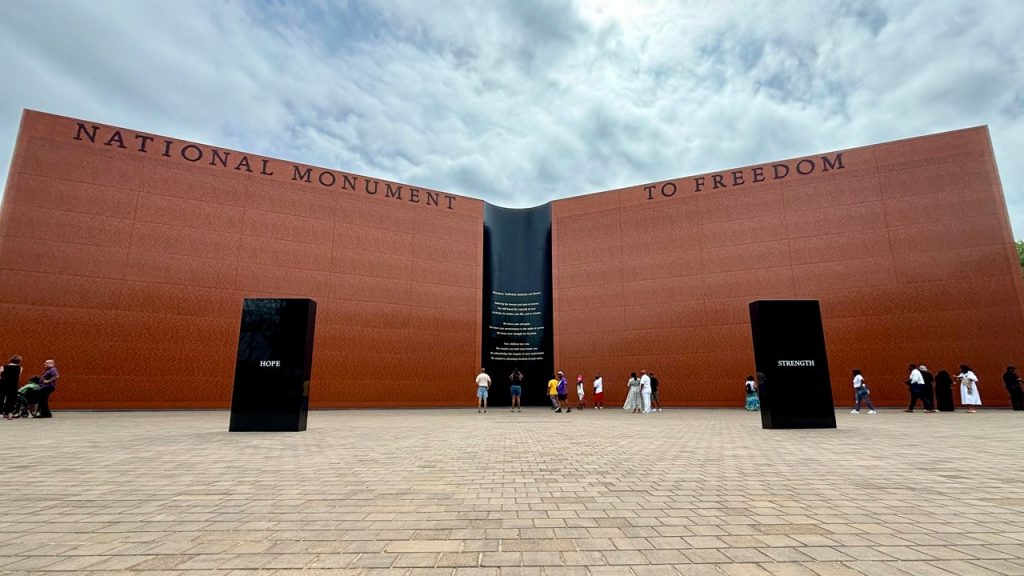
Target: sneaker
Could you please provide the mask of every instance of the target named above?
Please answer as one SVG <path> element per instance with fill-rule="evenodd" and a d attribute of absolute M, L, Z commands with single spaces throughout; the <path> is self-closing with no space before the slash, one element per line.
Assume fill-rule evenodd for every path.
<path fill-rule="evenodd" d="M 554 411 L 557 413 L 561 413 L 563 411 L 560 408 Z"/>
<path fill-rule="evenodd" d="M 514 413 L 515 411 L 515 409 L 512 409 L 509 411 Z"/>
<path fill-rule="evenodd" d="M 905 409 L 904 412 L 909 413 L 913 413 L 913 410 L 909 409 Z"/>
<path fill-rule="evenodd" d="M 873 410 L 869 410 L 868 414 L 876 414 L 877 412 L 878 411 L 871 409 Z"/>
<path fill-rule="evenodd" d="M 482 411 L 478 409 L 477 412 L 479 413 Z"/>
<path fill-rule="evenodd" d="M 518 411 L 516 412 L 520 412 L 521 414 L 521 408 L 516 410 Z"/>
<path fill-rule="evenodd" d="M 664 411 L 663 410 L 662 408 L 658 408 L 658 412 Z"/>
<path fill-rule="evenodd" d="M 861 411 L 854 409 L 856 410 L 851 410 L 850 414 L 859 414 L 860 412 Z"/>
<path fill-rule="evenodd" d="M 570 409 L 569 407 L 566 412 L 567 413 L 571 413 L 572 411 L 571 407 Z"/>

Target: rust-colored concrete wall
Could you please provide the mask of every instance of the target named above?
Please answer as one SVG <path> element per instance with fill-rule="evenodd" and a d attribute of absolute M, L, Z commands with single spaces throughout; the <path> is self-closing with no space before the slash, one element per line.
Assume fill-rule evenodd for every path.
<path fill-rule="evenodd" d="M 59 407 L 226 407 L 229 403 L 243 297 L 310 297 L 318 302 L 312 406 L 456 405 L 472 392 L 472 379 L 479 367 L 482 235 L 482 201 L 403 186 L 399 199 L 396 184 L 313 168 L 308 184 L 289 162 L 231 151 L 187 142 L 82 121 L 84 134 L 73 119 L 28 111 L 24 114 L 0 217 L 0 353 L 25 355 L 28 375 L 39 373 L 43 360 L 55 357 L 64 377 L 52 402 Z"/>
<path fill-rule="evenodd" d="M 987 129 L 983 127 L 843 151 L 841 169 L 834 153 L 751 167 L 558 201 L 553 205 L 556 362 L 567 374 L 603 372 L 610 404 L 624 401 L 628 371 L 645 369 L 657 373 L 667 405 L 741 406 L 744 378 L 754 370 L 747 303 L 755 299 L 802 298 L 820 299 L 836 405 L 852 404 L 851 369 L 862 368 L 876 402 L 893 406 L 906 402 L 906 364 L 920 362 L 955 374 L 959 363 L 969 364 L 979 375 L 985 405 L 1009 405 L 1000 379 L 1006 364 L 1024 363 L 1024 317 L 1021 306 L 1024 289 Z"/>
<path fill-rule="evenodd" d="M 311 297 L 319 302 L 311 403 L 320 407 L 461 405 L 474 402 L 472 379 L 480 365 L 483 203 L 474 199 L 36 112 L 25 112 L 0 215 L 0 354 L 24 354 L 31 375 L 51 356 L 65 374 L 53 404 L 59 407 L 226 407 L 229 402 L 242 297 Z M 1024 349 L 1024 291 L 987 130 L 978 128 L 572 198 L 552 203 L 555 365 L 568 374 L 603 372 L 609 405 L 623 401 L 628 371 L 648 368 L 660 376 L 666 405 L 739 406 L 743 379 L 753 368 L 747 303 L 762 298 L 815 298 L 821 301 L 837 404 L 850 403 L 849 370 L 863 369 L 877 402 L 892 405 L 905 401 L 905 365 L 924 361 L 934 371 L 968 363 L 979 373 L 985 405 L 1007 405 L 999 375 Z"/>

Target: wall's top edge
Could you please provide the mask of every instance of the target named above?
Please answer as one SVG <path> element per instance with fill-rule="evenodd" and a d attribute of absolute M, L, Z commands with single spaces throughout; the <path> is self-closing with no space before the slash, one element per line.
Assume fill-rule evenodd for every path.
<path fill-rule="evenodd" d="M 331 173 L 334 179 L 341 179 L 345 176 L 370 182 L 378 181 L 382 188 L 384 184 L 390 184 L 409 187 L 413 186 L 409 184 L 295 161 L 229 148 L 203 142 L 185 140 L 170 136 L 137 130 L 131 128 L 24 108 L 18 136 L 18 141 L 35 133 L 41 134 L 47 131 L 46 123 L 68 123 L 74 132 L 77 124 L 85 124 L 91 129 L 94 125 L 104 132 L 101 137 L 105 138 L 116 130 L 132 136 L 124 135 L 124 141 L 130 152 L 133 146 L 135 135 L 152 138 L 151 150 L 157 152 L 152 156 L 159 156 L 159 150 L 155 150 L 165 139 L 175 142 L 175 151 L 191 145 L 233 155 L 251 157 L 253 172 L 259 173 L 259 160 L 285 164 L 303 169 L 312 169 L 314 174 Z M 476 198 L 423 187 L 414 187 L 422 194 L 429 192 L 459 199 L 459 204 L 468 203 L 478 210 L 484 201 Z M 251 174 L 240 173 L 241 177 Z M 200 164 L 207 163 L 205 158 Z"/>
<path fill-rule="evenodd" d="M 773 164 L 798 162 L 802 159 L 862 151 L 882 146 L 907 144 L 912 142 L 959 134 L 965 134 L 978 131 L 983 132 L 986 140 L 990 141 L 987 124 L 971 127 L 871 144 L 856 147 L 752 164 L 741 167 L 735 167 L 655 181 L 557 199 L 539 205 L 556 204 L 590 196 L 618 193 L 685 179 L 694 179 L 706 176 L 740 171 Z M 35 117 L 55 119 L 78 123 L 98 124 L 107 129 L 129 131 L 133 133 L 163 139 L 172 137 L 134 130 L 134 129 L 30 109 L 24 109 L 19 138 L 26 127 L 31 125 Z M 369 180 L 377 179 L 360 174 L 283 159 L 266 157 L 267 159 L 322 171 L 330 171 L 349 176 Z M 200 145 L 223 152 L 246 155 L 256 155 L 251 153 L 200 142 L 176 140 L 184 146 L 191 144 Z M 473 202 L 487 202 L 481 199 L 434 189 L 429 190 Z M 408 184 L 380 179 L 381 181 L 408 186 Z M 528 210 L 535 207 L 507 208 L 511 210 L 521 209 Z M 496 207 L 505 208 L 499 205 L 488 203 Z"/>
<path fill-rule="evenodd" d="M 921 135 L 888 141 L 879 142 L 848 148 L 825 151 L 781 159 L 769 160 L 737 167 L 727 167 L 700 173 L 678 176 L 666 179 L 640 183 L 607 190 L 592 192 L 575 196 L 553 200 L 554 203 L 568 202 L 579 198 L 590 197 L 599 195 L 620 193 L 642 189 L 647 186 L 658 185 L 669 182 L 706 177 L 716 174 L 722 174 L 741 171 L 748 171 L 753 168 L 775 164 L 794 163 L 804 159 L 831 155 L 862 152 L 886 146 L 898 146 L 931 139 L 953 136 L 960 134 L 966 135 L 975 132 L 983 132 L 986 141 L 990 141 L 988 125 L 979 125 L 970 127 Z"/>

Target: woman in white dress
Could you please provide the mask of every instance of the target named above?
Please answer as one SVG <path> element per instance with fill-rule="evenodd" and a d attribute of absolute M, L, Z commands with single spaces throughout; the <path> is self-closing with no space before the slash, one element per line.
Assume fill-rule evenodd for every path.
<path fill-rule="evenodd" d="M 961 401 L 962 405 L 967 407 L 967 412 L 972 413 L 976 412 L 975 407 L 982 404 L 978 387 L 978 378 L 970 369 L 967 365 L 960 365 L 960 373 L 956 377 L 960 380 L 961 394 Z"/>
<path fill-rule="evenodd" d="M 632 372 L 628 384 L 629 390 L 623 409 L 626 410 L 632 410 L 633 413 L 641 413 L 643 405 L 640 390 L 641 385 L 640 381 L 637 377 L 635 372 Z"/>

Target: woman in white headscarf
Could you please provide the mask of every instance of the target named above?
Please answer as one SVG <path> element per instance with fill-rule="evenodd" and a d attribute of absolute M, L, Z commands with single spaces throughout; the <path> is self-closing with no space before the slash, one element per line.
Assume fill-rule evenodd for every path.
<path fill-rule="evenodd" d="M 976 412 L 976 407 L 982 404 L 978 387 L 978 378 L 970 369 L 967 365 L 960 365 L 960 373 L 956 377 L 960 380 L 961 392 L 961 402 L 963 406 L 967 407 L 967 412 L 972 413 Z"/>

